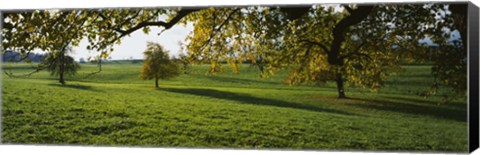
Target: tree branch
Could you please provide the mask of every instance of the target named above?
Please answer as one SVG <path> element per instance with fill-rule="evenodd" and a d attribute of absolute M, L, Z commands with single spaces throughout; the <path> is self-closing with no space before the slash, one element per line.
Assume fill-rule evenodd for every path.
<path fill-rule="evenodd" d="M 45 68 L 37 68 L 36 70 L 26 74 L 22 75 L 13 75 L 13 73 L 11 72 L 7 72 L 6 70 L 4 71 L 5 75 L 6 75 L 13 78 L 24 77 L 28 77 L 35 73 L 37 73 Z"/>
<path fill-rule="evenodd" d="M 86 75 L 84 78 L 89 78 L 89 77 L 101 72 L 102 70 L 101 58 L 100 58 L 97 64 L 98 68 L 98 70 L 94 72 L 92 72 Z"/>
<path fill-rule="evenodd" d="M 301 17 L 307 13 L 311 7 L 312 6 L 306 5 L 304 6 L 285 6 L 279 7 L 281 12 L 285 13 L 287 14 L 287 18 L 291 20 L 295 20 Z"/>
<path fill-rule="evenodd" d="M 454 17 L 455 18 L 454 23 L 454 27 L 460 32 L 460 36 L 462 41 L 462 43 L 465 49 L 468 49 L 466 48 L 467 42 L 467 17 L 468 11 L 467 13 L 468 7 L 468 5 L 466 4 L 450 4 L 449 7 L 449 9 Z"/>
<path fill-rule="evenodd" d="M 330 49 L 331 49 L 329 54 L 328 55 L 328 61 L 330 64 L 337 65 L 343 65 L 343 63 L 339 56 L 340 52 L 340 48 L 345 39 L 345 33 L 347 29 L 351 26 L 359 23 L 366 18 L 370 13 L 373 10 L 374 6 L 358 6 L 358 8 L 354 10 L 350 13 L 350 16 L 348 16 L 339 21 L 335 26 L 333 30 L 333 34 L 334 38 Z"/>
<path fill-rule="evenodd" d="M 360 48 L 365 45 L 365 42 L 362 42 L 361 44 L 357 46 L 355 50 L 354 49 L 353 53 L 359 53 Z"/>
<path fill-rule="evenodd" d="M 139 10 L 138 9 L 135 15 L 134 15 L 129 18 L 128 18 L 117 27 L 120 27 L 116 29 L 121 30 L 120 28 L 128 22 L 129 22 L 135 18 L 139 15 L 141 11 Z M 153 14 L 157 14 L 159 12 L 157 11 Z"/>
<path fill-rule="evenodd" d="M 144 27 L 153 26 L 161 26 L 165 28 L 165 29 L 169 29 L 175 25 L 177 23 L 184 17 L 193 12 L 200 10 L 201 9 L 183 9 L 179 11 L 177 15 L 168 22 L 162 21 L 152 22 L 146 21 L 142 22 L 131 28 L 126 30 L 117 29 L 116 31 L 122 34 L 121 36 L 124 36 L 129 34 L 135 31 Z"/>
<path fill-rule="evenodd" d="M 201 10 L 200 8 L 196 8 L 194 9 L 183 9 L 179 11 L 177 15 L 168 22 L 162 21 L 153 22 L 149 22 L 148 20 L 142 22 L 133 27 L 126 30 L 118 29 L 119 28 L 112 29 L 115 31 L 121 34 L 119 35 L 121 36 L 116 35 L 112 40 L 108 41 L 110 45 L 123 37 L 132 33 L 142 28 L 150 26 L 163 26 L 165 29 L 163 31 L 172 27 L 177 23 L 183 18 L 189 14 L 197 11 Z"/>
<path fill-rule="evenodd" d="M 329 53 L 329 51 L 327 47 L 323 44 L 319 42 L 308 40 L 300 40 L 300 42 L 304 42 L 312 45 L 316 45 L 320 47 L 327 53 Z"/>
<path fill-rule="evenodd" d="M 98 17 L 99 15 L 102 19 L 102 20 L 106 21 L 104 20 L 111 20 L 105 16 L 102 11 L 98 11 L 97 14 L 98 12 Z M 112 27 L 110 22 L 107 22 L 108 29 L 109 28 L 111 28 Z"/>
<path fill-rule="evenodd" d="M 350 6 L 349 8 L 348 4 L 342 4 L 342 5 L 351 15 L 354 11 Z"/>
<path fill-rule="evenodd" d="M 366 57 L 367 59 L 372 60 L 372 59 L 369 55 L 362 53 L 359 52 L 359 51 L 361 48 L 362 47 L 367 43 L 365 42 L 363 42 L 357 46 L 354 51 L 347 54 L 341 57 L 341 59 L 343 59 L 351 57 L 355 55 L 360 56 Z"/>
<path fill-rule="evenodd" d="M 310 45 L 307 49 L 303 58 L 303 62 L 299 69 L 300 72 L 303 71 L 303 70 L 307 64 L 308 62 L 309 64 L 308 60 L 309 62 L 311 57 L 309 56 L 310 54 L 311 48 L 312 48 L 314 44 L 310 44 Z"/>
<path fill-rule="evenodd" d="M 34 68 L 35 70 L 29 73 L 21 75 L 15 75 L 11 72 L 7 72 L 7 71 L 5 68 L 4 71 L 5 75 L 6 75 L 13 78 L 24 77 L 28 77 L 35 73 L 37 73 L 45 69 L 45 66 L 43 66 L 40 64 L 38 64 L 37 67 L 33 67 L 33 64 L 32 66 L 33 70 Z"/>
<path fill-rule="evenodd" d="M 213 37 L 216 33 L 216 32 L 220 31 L 221 28 L 232 18 L 234 13 L 240 10 L 238 7 L 237 9 L 236 9 L 231 12 L 230 13 L 226 19 L 214 30 L 213 30 L 208 39 L 201 47 L 200 45 L 200 51 L 203 50 L 203 49 L 207 43 L 210 43 Z"/>

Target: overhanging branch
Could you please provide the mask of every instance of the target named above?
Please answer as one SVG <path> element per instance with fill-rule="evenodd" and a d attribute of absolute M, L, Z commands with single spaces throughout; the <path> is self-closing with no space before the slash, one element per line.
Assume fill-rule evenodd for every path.
<path fill-rule="evenodd" d="M 341 5 L 350 13 L 354 12 L 354 10 L 346 4 Z"/>
<path fill-rule="evenodd" d="M 233 16 L 235 12 L 240 11 L 240 9 L 236 9 L 232 11 L 228 16 L 217 28 L 212 31 L 207 41 L 201 46 L 199 51 L 202 51 L 205 46 L 209 43 L 211 43 L 211 41 L 215 34 L 222 29 L 222 28 Z"/>
<path fill-rule="evenodd" d="M 201 9 L 183 9 L 179 11 L 177 15 L 168 22 L 162 21 L 153 22 L 145 21 L 140 23 L 133 27 L 126 30 L 116 29 L 114 30 L 118 32 L 123 36 L 127 35 L 139 29 L 150 26 L 161 26 L 165 28 L 165 29 L 169 29 L 179 22 L 180 20 L 189 14 L 197 11 Z"/>
<path fill-rule="evenodd" d="M 373 10 L 374 6 L 358 6 L 358 8 L 354 10 L 350 13 L 350 16 L 348 16 L 339 21 L 335 26 L 333 30 L 333 36 L 334 38 L 330 50 L 331 48 L 328 58 L 329 63 L 335 65 L 343 65 L 342 61 L 339 56 L 340 52 L 341 45 L 344 41 L 345 40 L 345 36 L 344 36 L 347 29 L 351 26 L 359 23 L 366 18 L 367 18 L 371 11 Z"/>

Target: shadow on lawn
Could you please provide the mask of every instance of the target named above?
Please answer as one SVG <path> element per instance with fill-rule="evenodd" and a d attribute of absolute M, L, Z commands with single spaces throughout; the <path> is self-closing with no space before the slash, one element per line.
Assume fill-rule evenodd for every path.
<path fill-rule="evenodd" d="M 413 80 L 407 81 L 396 80 L 392 80 L 390 81 L 386 81 L 385 85 L 393 86 L 408 85 L 420 87 L 421 86 L 425 86 L 427 87 L 431 85 L 431 84 L 425 81 L 411 81 Z"/>
<path fill-rule="evenodd" d="M 242 94 L 229 92 L 210 89 L 205 89 L 191 88 L 187 89 L 171 88 L 159 88 L 159 90 L 178 93 L 203 96 L 221 99 L 236 101 L 248 104 L 261 105 L 274 106 L 278 107 L 293 108 L 318 112 L 324 112 L 340 114 L 347 115 L 354 115 L 356 114 L 330 109 L 326 109 L 314 106 L 295 103 L 278 100 L 263 98 L 256 97 L 246 94 Z"/>
<path fill-rule="evenodd" d="M 443 105 L 432 105 L 432 103 L 427 104 L 423 105 L 415 104 L 410 104 L 399 102 L 388 100 L 365 99 L 359 98 L 349 98 L 352 100 L 362 101 L 366 103 L 358 104 L 348 104 L 350 105 L 359 107 L 364 108 L 381 110 L 386 111 L 396 112 L 408 114 L 421 115 L 429 116 L 438 118 L 464 122 L 466 122 L 467 116 L 466 107 L 462 109 L 450 108 Z M 393 99 L 411 101 L 419 103 L 424 102 L 432 102 L 430 101 L 424 101 L 415 99 L 397 98 Z"/>
<path fill-rule="evenodd" d="M 99 92 L 104 92 L 104 91 L 92 88 L 91 86 L 79 85 L 73 85 L 65 84 L 67 85 L 54 84 L 52 83 L 47 85 L 52 86 L 67 88 L 70 88 L 84 90 Z"/>
<path fill-rule="evenodd" d="M 251 88 L 252 86 L 258 89 L 263 89 L 262 84 L 273 85 L 280 86 L 275 88 L 275 89 L 280 90 L 295 90 L 304 89 L 305 87 L 309 87 L 317 89 L 320 87 L 316 86 L 302 85 L 303 88 L 295 87 L 282 87 L 285 86 L 289 86 L 281 82 L 277 82 L 264 80 L 262 79 L 258 80 L 250 79 L 246 79 L 230 77 L 217 76 L 217 75 L 210 76 L 206 76 L 194 75 L 200 78 L 209 78 L 207 79 L 217 82 L 224 83 L 228 83 L 241 84 L 245 86 L 243 87 L 247 87 Z M 328 89 L 332 88 L 336 89 L 336 87 L 325 85 L 323 85 L 322 88 L 328 88 Z M 271 88 L 266 88 L 269 89 Z"/>
<path fill-rule="evenodd" d="M 230 83 L 247 84 L 279 84 L 281 83 L 268 81 L 256 80 L 244 79 L 228 77 L 210 76 L 208 78 L 215 81 L 222 82 Z"/>
<path fill-rule="evenodd" d="M 433 101 L 429 100 L 425 100 L 412 98 L 396 97 L 389 96 L 387 97 L 383 97 L 386 98 L 396 100 L 402 101 L 406 101 L 414 103 L 418 103 L 432 105 L 438 105 L 438 102 Z M 460 109 L 466 109 L 467 105 L 464 103 L 452 102 L 454 103 L 442 103 L 441 107 L 442 106 L 446 106 L 455 108 Z"/>

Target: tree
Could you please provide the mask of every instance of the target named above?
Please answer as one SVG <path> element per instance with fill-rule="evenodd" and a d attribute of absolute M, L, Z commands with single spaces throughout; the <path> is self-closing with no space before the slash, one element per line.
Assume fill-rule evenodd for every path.
<path fill-rule="evenodd" d="M 280 8 L 270 7 L 227 8 L 204 10 L 193 13 L 192 20 L 195 26 L 194 31 L 188 38 L 189 43 L 187 47 L 193 57 L 208 58 L 200 60 L 209 60 L 212 68 L 216 68 L 220 65 L 218 58 L 226 59 L 236 72 L 239 63 L 248 58 L 254 62 L 257 56 L 265 56 L 268 63 L 264 70 L 271 74 L 282 68 L 288 68 L 291 72 L 285 82 L 295 84 L 313 81 L 317 82 L 336 81 L 339 98 L 345 98 L 344 83 L 365 87 L 375 90 L 382 86 L 385 79 L 393 72 L 401 71 L 400 60 L 405 59 L 416 60 L 425 59 L 427 47 L 417 43 L 421 39 L 430 36 L 435 43 L 444 44 L 448 37 L 445 28 L 460 29 L 449 25 L 452 21 L 452 15 L 448 13 L 448 5 L 442 4 L 416 4 L 414 5 L 377 5 L 373 6 L 363 5 L 341 5 L 345 9 L 341 12 L 335 12 L 332 7 L 314 6 L 305 8 L 306 13 L 293 18 Z M 246 53 L 246 49 L 256 49 Z M 467 81 L 463 78 L 456 79 Z M 465 64 L 456 63 L 461 66 Z"/>
<path fill-rule="evenodd" d="M 346 32 L 351 26 L 360 22 L 369 15 L 374 6 L 360 6 L 347 12 L 339 13 L 335 13 L 333 8 L 326 8 L 322 6 L 315 6 L 311 8 L 307 6 L 305 15 L 299 15 L 292 19 L 290 15 L 285 15 L 281 8 L 255 8 L 212 10 L 208 10 L 195 13 L 198 14 L 195 19 L 196 26 L 194 32 L 189 38 L 190 43 L 186 48 L 193 52 L 193 57 L 201 56 L 205 58 L 216 57 L 226 57 L 227 61 L 236 69 L 237 64 L 243 61 L 243 59 L 248 59 L 257 64 L 262 64 L 261 71 L 272 74 L 276 71 L 283 68 L 288 68 L 291 72 L 286 82 L 290 84 L 296 84 L 308 81 L 327 81 L 331 80 L 336 81 L 339 95 L 340 98 L 345 98 L 344 83 L 344 75 L 346 71 L 344 63 L 344 54 L 342 50 Z M 212 67 L 218 67 L 217 59 L 207 59 L 211 61 Z M 250 52 L 244 49 L 255 49 Z M 220 25 L 217 27 L 213 27 L 209 25 Z M 201 35 L 206 32 L 211 35 Z M 220 12 L 227 12 L 222 15 Z M 216 19 L 204 18 L 211 17 Z"/>
<path fill-rule="evenodd" d="M 86 63 L 85 59 L 84 58 L 80 58 L 79 61 L 79 63 L 83 63 L 82 64 Z"/>
<path fill-rule="evenodd" d="M 146 80 L 155 79 L 155 87 L 157 88 L 159 87 L 158 82 L 159 79 L 169 79 L 178 76 L 180 73 L 179 67 L 169 58 L 168 51 L 163 48 L 160 44 L 151 42 L 147 42 L 147 48 L 144 53 L 145 58 L 144 63 L 141 69 L 140 76 L 140 78 Z"/>
<path fill-rule="evenodd" d="M 73 57 L 66 55 L 73 50 L 72 49 L 71 47 L 64 47 L 66 48 L 56 51 L 52 52 L 48 54 L 47 55 L 44 61 L 39 65 L 46 68 L 45 69 L 51 73 L 51 76 L 58 76 L 59 78 L 59 82 L 63 85 L 65 85 L 65 78 L 64 80 L 65 75 L 75 75 L 78 69 L 80 69 L 80 65 L 75 62 Z"/>
<path fill-rule="evenodd" d="M 187 55 L 186 55 L 182 53 L 180 53 L 179 56 L 178 60 L 182 66 L 181 69 L 182 70 L 184 74 L 188 74 L 189 72 L 189 66 L 190 62 Z"/>
<path fill-rule="evenodd" d="M 287 68 L 291 70 L 286 83 L 295 84 L 314 81 L 315 82 L 333 81 L 337 83 L 339 98 L 346 97 L 343 83 L 370 88 L 374 90 L 380 87 L 389 74 L 398 69 L 398 59 L 425 59 L 425 46 L 418 46 L 418 40 L 430 36 L 435 43 L 444 44 L 448 36 L 444 32 L 445 28 L 460 31 L 463 46 L 465 47 L 466 21 L 466 4 L 437 4 L 387 5 L 340 5 L 345 10 L 336 13 L 333 8 L 319 5 L 291 7 L 281 6 L 260 7 L 262 6 L 219 8 L 194 8 L 135 9 L 123 10 L 118 9 L 23 12 L 19 14 L 6 13 L 8 20 L 5 24 L 6 33 L 5 48 L 20 47 L 26 51 L 36 48 L 46 49 L 58 44 L 58 36 L 64 33 L 69 34 L 66 39 L 77 45 L 82 37 L 87 37 L 90 43 L 89 49 L 101 50 L 101 57 L 106 57 L 112 50 L 113 44 L 120 44 L 120 39 L 138 30 L 149 33 L 152 26 L 162 27 L 166 30 L 177 24 L 194 23 L 194 32 L 187 38 L 189 42 L 187 49 L 192 60 L 211 63 L 210 72 L 222 71 L 220 61 L 227 61 L 237 73 L 240 63 L 247 59 L 254 63 L 259 59 L 262 65 L 263 75 L 270 75 L 283 68 Z M 161 20 L 161 15 L 167 15 L 169 19 Z M 455 78 L 451 75 L 443 78 Z M 462 63 L 454 64 L 461 67 Z"/>

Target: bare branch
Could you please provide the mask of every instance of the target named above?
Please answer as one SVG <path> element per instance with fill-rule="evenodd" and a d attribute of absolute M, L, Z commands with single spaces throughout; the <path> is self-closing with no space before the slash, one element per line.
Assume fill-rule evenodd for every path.
<path fill-rule="evenodd" d="M 39 64 L 34 71 L 31 72 L 26 74 L 20 75 L 15 75 L 11 72 L 6 72 L 8 71 L 4 69 L 4 71 L 5 75 L 6 75 L 13 78 L 26 77 L 28 77 L 35 73 L 37 73 L 45 69 L 45 66 L 42 66 Z"/>
<path fill-rule="evenodd" d="M 97 66 L 100 68 L 96 71 L 88 74 L 83 78 L 89 78 L 89 77 L 97 74 L 101 72 L 102 71 L 102 67 L 101 60 L 100 58 L 97 64 Z"/>

